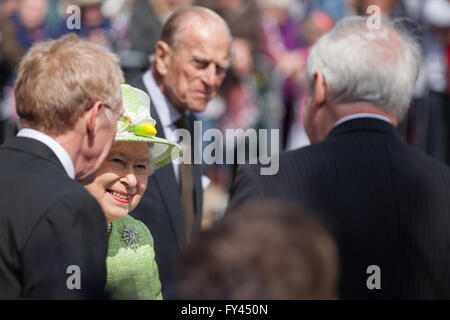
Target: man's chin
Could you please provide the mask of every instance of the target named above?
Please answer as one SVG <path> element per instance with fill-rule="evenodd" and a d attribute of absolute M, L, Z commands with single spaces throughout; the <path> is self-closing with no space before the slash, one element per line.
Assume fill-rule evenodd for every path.
<path fill-rule="evenodd" d="M 200 101 L 195 101 L 195 102 L 190 104 L 188 108 L 190 111 L 195 112 L 201 112 L 205 111 L 207 104 L 204 100 Z"/>

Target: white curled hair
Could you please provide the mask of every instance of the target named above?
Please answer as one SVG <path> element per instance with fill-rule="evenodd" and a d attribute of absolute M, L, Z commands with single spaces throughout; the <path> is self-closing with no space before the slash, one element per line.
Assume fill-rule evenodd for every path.
<path fill-rule="evenodd" d="M 368 102 L 393 115 L 400 121 L 405 115 L 409 107 L 419 70 L 421 55 L 420 46 L 404 29 L 400 23 L 381 19 L 380 28 L 371 30 L 368 26 L 367 17 L 354 16 L 342 19 L 332 30 L 320 38 L 311 50 L 307 63 L 306 75 L 309 89 L 314 87 L 314 74 L 317 70 L 323 74 L 327 88 L 327 99 L 332 103 L 346 103 L 360 101 Z"/>

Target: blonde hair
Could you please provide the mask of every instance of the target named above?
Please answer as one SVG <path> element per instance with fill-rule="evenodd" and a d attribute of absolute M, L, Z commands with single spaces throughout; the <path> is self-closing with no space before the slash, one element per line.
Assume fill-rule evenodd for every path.
<path fill-rule="evenodd" d="M 73 127 L 78 118 L 93 104 L 99 100 L 112 108 L 117 108 L 121 102 L 121 92 L 120 85 L 125 81 L 119 65 L 118 57 L 95 44 L 80 38 L 74 34 L 69 34 L 57 40 L 51 40 L 35 44 L 24 57 L 20 63 L 15 93 L 17 112 L 21 119 L 21 124 L 40 130 L 48 132 L 63 132 Z"/>

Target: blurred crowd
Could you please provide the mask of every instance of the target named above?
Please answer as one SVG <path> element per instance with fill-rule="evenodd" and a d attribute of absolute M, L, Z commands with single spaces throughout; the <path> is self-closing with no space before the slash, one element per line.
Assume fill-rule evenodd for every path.
<path fill-rule="evenodd" d="M 205 6 L 217 12 L 229 24 L 233 37 L 233 62 L 218 96 L 211 101 L 206 111 L 197 116 L 203 121 L 203 131 L 209 128 L 230 129 L 266 128 L 280 130 L 280 151 L 296 148 L 309 144 L 302 123 L 302 109 L 306 87 L 304 73 L 309 49 L 321 35 L 330 30 L 337 21 L 348 15 L 370 15 L 367 10 L 370 5 L 378 5 L 383 16 L 394 18 L 405 18 L 406 25 L 421 42 L 423 61 L 411 108 L 405 121 L 399 127 L 400 134 L 408 143 L 417 147 L 443 162 L 450 164 L 450 66 L 450 0 L 228 0 L 76 0 L 0 0 L 0 144 L 17 132 L 17 118 L 14 105 L 14 86 L 17 65 L 24 53 L 36 42 L 51 38 L 58 38 L 67 33 L 73 32 L 103 46 L 118 55 L 127 80 L 134 78 L 149 67 L 150 59 L 164 23 L 170 14 L 179 7 L 190 4 Z M 205 223 L 220 216 L 226 205 L 227 194 L 234 168 L 226 165 L 205 166 L 205 172 L 213 182 L 205 197 Z M 67 22 L 78 11 L 70 5 L 76 5 L 80 10 L 80 29 Z"/>

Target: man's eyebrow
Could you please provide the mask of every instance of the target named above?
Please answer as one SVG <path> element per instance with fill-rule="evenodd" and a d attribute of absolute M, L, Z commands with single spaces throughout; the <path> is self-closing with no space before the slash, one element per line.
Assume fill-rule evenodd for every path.
<path fill-rule="evenodd" d="M 201 62 L 210 63 L 212 62 L 205 57 L 200 54 L 193 53 L 195 54 L 192 54 L 194 60 Z M 227 60 L 221 63 L 215 63 L 217 67 L 219 67 L 223 69 L 228 69 L 230 66 L 230 62 L 228 58 L 227 59 Z"/>
<path fill-rule="evenodd" d="M 193 53 L 193 55 L 192 53 L 193 59 L 203 61 L 208 61 L 205 56 L 202 55 L 197 53 Z"/>
<path fill-rule="evenodd" d="M 228 60 L 222 63 L 217 64 L 217 66 L 223 69 L 228 69 L 230 66 L 230 61 L 227 59 Z"/>

